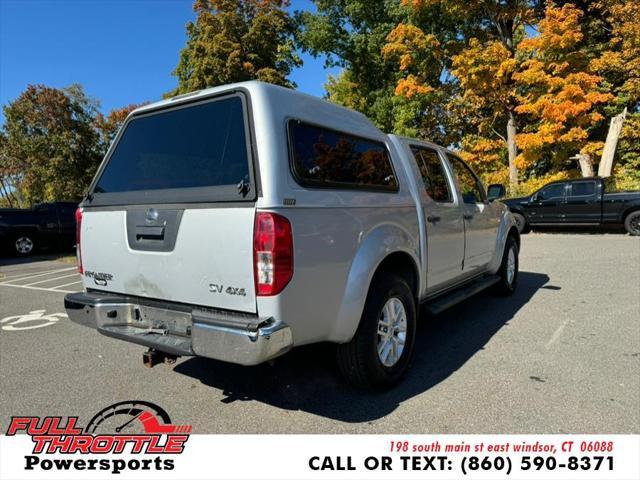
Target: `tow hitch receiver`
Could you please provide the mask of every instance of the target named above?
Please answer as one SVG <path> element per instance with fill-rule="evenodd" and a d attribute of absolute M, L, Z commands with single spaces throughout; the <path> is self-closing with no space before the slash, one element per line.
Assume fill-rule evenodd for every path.
<path fill-rule="evenodd" d="M 151 368 L 160 363 L 174 364 L 178 357 L 175 355 L 168 354 L 151 348 L 149 350 L 143 353 L 143 363 L 145 367 Z"/>

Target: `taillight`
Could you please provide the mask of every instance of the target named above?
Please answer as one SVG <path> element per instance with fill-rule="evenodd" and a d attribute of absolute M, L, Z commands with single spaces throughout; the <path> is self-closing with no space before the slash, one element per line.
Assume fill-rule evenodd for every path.
<path fill-rule="evenodd" d="M 288 219 L 275 213 L 259 212 L 256 216 L 254 231 L 254 272 L 257 296 L 270 296 L 278 294 L 284 289 L 291 279 L 293 274 L 293 245 L 291 225 Z"/>
<path fill-rule="evenodd" d="M 77 208 L 75 213 L 76 227 L 76 248 L 78 268 L 79 273 L 83 274 L 83 269 L 81 253 L 81 230 L 82 216 L 82 212 L 81 208 Z"/>

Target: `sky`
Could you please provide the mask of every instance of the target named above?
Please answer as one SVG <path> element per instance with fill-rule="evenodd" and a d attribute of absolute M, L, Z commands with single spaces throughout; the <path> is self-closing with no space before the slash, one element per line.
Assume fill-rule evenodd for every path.
<path fill-rule="evenodd" d="M 103 113 L 129 104 L 162 99 L 162 95 L 176 86 L 176 78 L 170 74 L 177 64 L 180 50 L 185 44 L 185 24 L 194 18 L 191 0 L 0 0 L 0 106 L 13 100 L 30 84 L 40 84 L 60 88 L 75 83 L 81 83 L 89 95 L 100 101 Z M 328 74 L 337 70 L 326 71 L 323 66 L 324 60 L 302 55 L 305 64 L 290 76 L 301 91 L 321 97 Z M 308 10 L 314 8 L 310 0 L 291 0 L 291 10 Z M 0 111 L 0 123 L 4 123 L 4 115 Z"/>

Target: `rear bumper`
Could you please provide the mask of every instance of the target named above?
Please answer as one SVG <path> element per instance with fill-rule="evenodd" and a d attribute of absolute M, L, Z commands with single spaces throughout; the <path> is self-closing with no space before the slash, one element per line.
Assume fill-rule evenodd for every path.
<path fill-rule="evenodd" d="M 243 365 L 256 365 L 287 352 L 293 345 L 291 330 L 285 323 L 273 319 L 227 312 L 216 312 L 166 303 L 142 302 L 138 299 L 117 295 L 94 293 L 73 293 L 65 296 L 65 309 L 70 319 L 74 322 L 97 330 L 104 335 L 142 345 L 175 355 L 201 356 Z"/>

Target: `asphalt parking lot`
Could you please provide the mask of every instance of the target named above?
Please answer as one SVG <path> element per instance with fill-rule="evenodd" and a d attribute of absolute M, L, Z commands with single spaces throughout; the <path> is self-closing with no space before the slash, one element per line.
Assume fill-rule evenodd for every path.
<path fill-rule="evenodd" d="M 160 365 L 150 370 L 142 366 L 142 347 L 110 339 L 71 323 L 63 314 L 63 292 L 80 290 L 79 277 L 70 264 L 44 260 L 18 264 L 14 259 L 0 260 L 0 376 L 0 428 L 4 431 L 11 415 L 47 415 L 78 416 L 84 424 L 100 409 L 116 401 L 136 399 L 154 402 L 166 409 L 175 423 L 192 424 L 197 433 L 640 433 L 640 239 L 622 235 L 529 234 L 522 238 L 519 291 L 507 300 L 483 293 L 434 318 L 421 319 L 413 368 L 403 383 L 391 391 L 373 394 L 355 391 L 341 383 L 333 363 L 330 346 L 321 345 L 297 349 L 270 365 L 246 368 L 205 359 L 183 358 L 174 365 Z"/>

